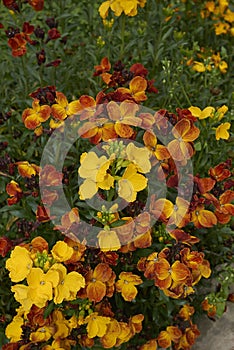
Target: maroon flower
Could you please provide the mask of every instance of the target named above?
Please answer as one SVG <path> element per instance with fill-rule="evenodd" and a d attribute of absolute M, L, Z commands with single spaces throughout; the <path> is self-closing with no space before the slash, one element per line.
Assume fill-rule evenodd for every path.
<path fill-rule="evenodd" d="M 12 241 L 7 237 L 6 236 L 2 236 L 1 238 L 0 236 L 0 255 L 4 258 L 11 249 L 13 245 Z"/>

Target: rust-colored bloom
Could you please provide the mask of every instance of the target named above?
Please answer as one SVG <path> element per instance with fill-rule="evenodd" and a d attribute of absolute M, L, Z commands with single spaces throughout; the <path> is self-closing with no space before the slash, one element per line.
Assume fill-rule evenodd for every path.
<path fill-rule="evenodd" d="M 95 302 L 99 302 L 103 299 L 106 294 L 107 288 L 106 284 L 110 279 L 112 275 L 112 270 L 109 266 L 109 265 L 104 263 L 100 263 L 95 267 L 94 272 L 90 271 L 86 277 L 87 283 L 86 291 L 87 295 L 87 296 L 90 300 Z"/>
<path fill-rule="evenodd" d="M 220 195 L 218 203 L 214 203 L 216 209 L 214 213 L 215 214 L 217 218 L 219 223 L 224 224 L 228 223 L 234 215 L 234 204 L 230 203 L 234 201 L 234 191 L 230 190 L 226 190 L 223 194 Z"/>
<path fill-rule="evenodd" d="M 132 96 L 137 103 L 145 101 L 147 98 L 145 91 L 147 88 L 147 80 L 140 76 L 136 76 L 131 80 L 129 84 L 129 88 L 127 88 L 121 87 L 117 89 L 117 92 L 119 92 L 123 94 L 130 94 L 130 96 Z"/>
<path fill-rule="evenodd" d="M 4 258 L 11 249 L 13 245 L 13 243 L 8 237 L 4 236 L 3 236 L 1 237 L 0 238 L 0 255 Z"/>
<path fill-rule="evenodd" d="M 23 196 L 23 192 L 18 183 L 13 180 L 11 180 L 6 186 L 6 191 L 9 196 L 11 197 L 7 199 L 7 201 L 8 205 L 12 205 L 17 203 L 22 197 Z"/>
<path fill-rule="evenodd" d="M 41 187 L 46 187 L 57 186 L 61 185 L 63 177 L 63 174 L 57 171 L 55 167 L 52 165 L 47 164 L 42 168 L 41 169 L 39 174 L 40 184 Z"/>
<path fill-rule="evenodd" d="M 195 210 L 191 213 L 191 222 L 193 222 L 195 226 L 195 227 L 199 228 L 206 227 L 212 227 L 217 224 L 217 219 L 215 215 L 212 211 L 208 210 L 205 209 L 204 205 L 198 205 Z"/>
<path fill-rule="evenodd" d="M 108 58 L 109 57 L 106 57 L 102 58 L 100 65 L 98 65 L 94 66 L 95 71 L 93 75 L 96 76 L 102 75 L 103 73 L 108 72 L 109 72 L 111 68 L 111 64 Z"/>
<path fill-rule="evenodd" d="M 165 349 L 170 347 L 172 343 L 172 342 L 177 343 L 178 343 L 179 339 L 181 338 L 182 334 L 181 330 L 176 326 L 168 326 L 165 331 L 161 331 L 157 338 L 158 344 L 160 347 L 165 348 Z"/>
<path fill-rule="evenodd" d="M 39 11 L 43 10 L 44 4 L 44 0 L 28 0 L 28 3 L 32 6 L 35 11 Z"/>
<path fill-rule="evenodd" d="M 175 138 L 175 140 L 170 141 L 168 145 L 168 149 L 172 158 L 179 161 L 184 161 L 188 159 L 193 155 L 194 151 L 191 143 L 199 136 L 200 130 L 195 126 L 194 126 L 192 122 L 187 119 L 182 119 L 173 127 L 172 132 Z"/>

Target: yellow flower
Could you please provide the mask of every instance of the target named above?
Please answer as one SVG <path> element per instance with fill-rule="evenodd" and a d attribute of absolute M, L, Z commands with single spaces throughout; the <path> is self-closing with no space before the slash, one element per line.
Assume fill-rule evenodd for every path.
<path fill-rule="evenodd" d="M 11 340 L 9 341 L 12 342 L 16 342 L 20 341 L 22 333 L 23 332 L 21 327 L 24 323 L 24 322 L 23 318 L 18 315 L 16 315 L 13 319 L 11 323 L 7 325 L 5 332 L 6 337 Z"/>
<path fill-rule="evenodd" d="M 36 331 L 31 333 L 29 339 L 33 342 L 43 342 L 47 341 L 52 337 L 53 333 L 53 327 L 44 326 L 39 328 Z"/>
<path fill-rule="evenodd" d="M 220 124 L 216 129 L 216 140 L 224 139 L 227 140 L 230 136 L 229 132 L 226 130 L 229 130 L 231 125 L 229 122 L 227 122 Z"/>
<path fill-rule="evenodd" d="M 66 320 L 64 316 L 60 310 L 55 309 L 52 316 L 53 318 L 53 324 L 55 324 L 56 331 L 53 335 L 53 338 L 56 339 L 63 339 L 68 337 L 70 333 L 70 329 L 68 320 Z"/>
<path fill-rule="evenodd" d="M 218 108 L 216 113 L 218 116 L 218 121 L 220 121 L 224 116 L 228 110 L 228 107 L 225 105 L 222 106 Z"/>
<path fill-rule="evenodd" d="M 220 23 L 216 23 L 214 24 L 215 28 L 215 31 L 216 35 L 227 34 L 228 31 L 230 27 L 230 25 L 226 23 L 218 22 Z"/>
<path fill-rule="evenodd" d="M 139 172 L 143 173 L 147 173 L 149 172 L 151 168 L 151 164 L 149 159 L 151 154 L 147 148 L 142 148 L 136 147 L 133 143 L 129 143 L 126 148 L 126 153 L 128 160 L 132 162 L 136 167 Z"/>
<path fill-rule="evenodd" d="M 18 246 L 17 245 L 11 253 L 10 257 L 6 262 L 6 268 L 10 271 L 9 275 L 12 281 L 14 282 L 18 282 L 24 280 L 24 278 L 26 278 L 30 271 L 32 267 L 33 263 L 32 259 L 30 257 L 30 252 L 25 248 Z"/>
<path fill-rule="evenodd" d="M 88 336 L 89 338 L 93 338 L 97 336 L 99 337 L 103 337 L 107 332 L 107 326 L 110 322 L 112 320 L 108 317 L 99 316 L 97 312 L 95 312 L 85 318 L 85 323 L 87 323 L 87 328 Z"/>
<path fill-rule="evenodd" d="M 15 292 L 14 296 L 15 300 L 19 302 L 22 306 L 22 310 L 26 311 L 24 312 L 29 312 L 31 308 L 33 303 L 31 299 L 28 296 L 29 287 L 21 284 L 18 284 L 13 286 L 12 285 L 11 290 L 14 294 Z"/>
<path fill-rule="evenodd" d="M 115 231 L 109 229 L 109 228 L 107 229 L 101 230 L 98 235 L 99 246 L 102 251 L 114 251 L 120 249 L 121 245 L 118 236 Z"/>
<path fill-rule="evenodd" d="M 214 114 L 215 108 L 210 106 L 209 106 L 202 110 L 198 107 L 192 106 L 187 109 L 192 113 L 193 116 L 198 118 L 199 119 L 204 119 L 210 117 L 212 118 Z"/>
<path fill-rule="evenodd" d="M 53 258 L 58 262 L 63 262 L 69 259 L 70 259 L 73 254 L 73 250 L 66 242 L 62 241 L 58 241 L 53 247 L 51 251 Z"/>
<path fill-rule="evenodd" d="M 50 271 L 56 271 L 58 272 L 60 277 L 59 282 L 59 283 L 54 289 L 54 300 L 55 304 L 60 304 L 64 300 L 73 300 L 77 297 L 76 296 L 77 293 L 80 289 L 85 287 L 85 280 L 83 276 L 77 272 L 73 271 L 67 274 L 67 270 L 66 267 L 61 264 L 57 263 L 58 264 L 54 264 L 51 268 Z"/>
<path fill-rule="evenodd" d="M 112 319 L 108 325 L 106 334 L 100 339 L 101 343 L 102 344 L 104 348 L 112 348 L 115 346 L 117 339 L 121 332 L 121 328 L 119 323 L 116 319 Z"/>
<path fill-rule="evenodd" d="M 215 5 L 214 1 L 209 1 L 207 2 L 206 2 L 205 6 L 208 11 L 210 12 L 214 12 L 215 6 Z"/>
<path fill-rule="evenodd" d="M 78 171 L 79 175 L 83 178 L 86 178 L 79 188 L 79 194 L 81 199 L 89 199 L 93 197 L 97 192 L 99 188 L 106 190 L 108 190 L 112 187 L 114 182 L 114 178 L 109 174 L 107 172 L 112 161 L 107 160 L 106 156 L 101 156 L 99 159 L 95 152 L 90 152 L 88 153 L 82 153 L 80 161 L 81 161 L 81 165 Z"/>
<path fill-rule="evenodd" d="M 227 9 L 227 10 L 223 17 L 225 20 L 226 21 L 230 23 L 233 23 L 234 21 L 234 12 L 233 12 L 229 9 Z"/>
<path fill-rule="evenodd" d="M 121 294 L 123 297 L 125 301 L 131 301 L 136 298 L 137 292 L 138 292 L 136 287 L 134 286 L 140 284 L 143 282 L 141 278 L 137 275 L 134 274 L 130 272 L 121 272 L 119 276 L 120 279 L 116 282 L 116 288 L 117 292 L 121 292 Z"/>
<path fill-rule="evenodd" d="M 194 61 L 194 65 L 193 65 L 192 69 L 198 72 L 205 72 L 206 68 L 204 64 L 202 62 Z"/>
<path fill-rule="evenodd" d="M 118 182 L 118 187 L 119 185 L 118 192 L 119 196 L 124 199 L 128 202 L 132 202 L 136 200 L 137 194 L 137 192 L 141 191 L 146 188 L 147 184 L 147 179 L 142 175 L 137 173 L 137 169 L 135 165 L 134 164 L 130 164 L 126 169 L 122 177 Z"/>
<path fill-rule="evenodd" d="M 225 61 L 221 61 L 219 64 L 219 68 L 221 72 L 221 73 L 225 74 L 227 72 L 228 66 L 228 65 Z"/>
<path fill-rule="evenodd" d="M 39 268 L 32 268 L 28 276 L 27 277 L 28 287 L 29 285 L 28 295 L 35 305 L 39 307 L 44 307 L 45 305 L 48 300 L 52 300 L 53 296 L 53 288 L 54 288 L 58 285 L 59 281 L 59 272 L 50 270 L 46 273 L 45 273 Z"/>

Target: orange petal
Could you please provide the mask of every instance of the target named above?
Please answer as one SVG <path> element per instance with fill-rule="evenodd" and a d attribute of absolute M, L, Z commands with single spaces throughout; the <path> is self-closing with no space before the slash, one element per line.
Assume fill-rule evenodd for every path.
<path fill-rule="evenodd" d="M 97 281 L 89 283 L 86 289 L 87 296 L 90 300 L 95 302 L 99 302 L 103 299 L 106 294 L 106 286 L 103 282 L 99 281 Z"/>
<path fill-rule="evenodd" d="M 107 282 L 110 278 L 112 273 L 112 269 L 110 268 L 108 264 L 103 263 L 99 263 L 95 268 L 93 274 L 93 278 L 94 278 L 103 282 Z"/>

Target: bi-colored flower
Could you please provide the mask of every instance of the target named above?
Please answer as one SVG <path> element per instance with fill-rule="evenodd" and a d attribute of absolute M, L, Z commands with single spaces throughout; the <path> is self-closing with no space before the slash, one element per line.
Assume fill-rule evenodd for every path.
<path fill-rule="evenodd" d="M 56 92 L 56 101 L 57 103 L 52 105 L 51 109 L 51 113 L 55 119 L 62 120 L 66 119 L 69 116 L 75 114 L 77 114 L 82 108 L 78 99 L 69 103 L 66 97 L 63 93 L 59 92 Z"/>
<path fill-rule="evenodd" d="M 23 111 L 22 118 L 26 128 L 34 130 L 35 129 L 41 125 L 41 124 L 49 119 L 51 113 L 51 109 L 50 106 L 46 105 L 40 105 L 40 101 L 38 99 L 34 99 L 32 103 L 32 108 L 28 108 Z"/>

